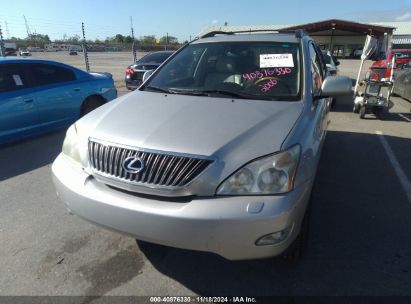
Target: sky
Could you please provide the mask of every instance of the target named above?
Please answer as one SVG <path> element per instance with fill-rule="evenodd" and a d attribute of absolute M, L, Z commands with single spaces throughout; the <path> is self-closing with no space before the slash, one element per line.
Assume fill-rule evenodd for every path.
<path fill-rule="evenodd" d="M 119 33 L 123 35 L 130 35 L 130 18 L 132 16 L 135 36 L 154 35 L 159 38 L 168 34 L 176 37 L 182 42 L 194 37 L 206 27 L 212 25 L 222 25 L 226 22 L 230 25 L 264 25 L 287 24 L 300 24 L 332 18 L 366 22 L 393 21 L 411 21 L 411 0 L 326 0 L 287 0 L 283 1 L 271 0 L 173 0 L 153 0 L 149 1 L 131 0 L 119 0 L 115 1 L 99 0 L 70 0 L 66 1 L 50 0 L 28 0 L 8 1 L 2 0 L 0 15 L 0 25 L 2 29 L 4 38 L 15 37 L 23 38 L 27 36 L 23 15 L 27 19 L 30 31 L 42 34 L 48 34 L 52 40 L 81 34 L 81 22 L 85 23 L 86 39 L 104 39 Z"/>

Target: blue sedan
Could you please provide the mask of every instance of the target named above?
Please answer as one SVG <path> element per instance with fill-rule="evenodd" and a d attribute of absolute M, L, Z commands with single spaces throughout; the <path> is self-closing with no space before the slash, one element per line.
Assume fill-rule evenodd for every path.
<path fill-rule="evenodd" d="M 0 58 L 0 144 L 12 142 L 67 127 L 80 117 L 109 101 L 117 98 L 117 92 L 111 75 L 99 73 L 88 73 L 68 65 L 56 62 L 44 60 Z"/>

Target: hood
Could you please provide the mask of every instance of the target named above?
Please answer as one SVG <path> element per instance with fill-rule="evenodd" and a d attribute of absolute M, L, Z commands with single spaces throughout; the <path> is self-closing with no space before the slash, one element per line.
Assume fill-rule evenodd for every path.
<path fill-rule="evenodd" d="M 124 96 L 111 103 L 92 112 L 78 123 L 89 124 L 88 133 L 90 137 L 106 141 L 142 148 L 223 158 L 231 154 L 236 158 L 246 160 L 278 151 L 301 113 L 304 105 L 300 102 L 279 102 L 260 100 L 251 100 L 207 97 L 157 93 L 151 92 L 135 91 Z"/>

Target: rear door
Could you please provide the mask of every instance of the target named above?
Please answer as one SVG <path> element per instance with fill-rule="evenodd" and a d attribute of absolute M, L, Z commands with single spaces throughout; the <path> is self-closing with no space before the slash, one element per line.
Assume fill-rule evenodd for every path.
<path fill-rule="evenodd" d="M 0 64 L 0 143 L 8 141 L 11 139 L 17 139 L 25 134 L 29 134 L 39 123 L 38 111 L 35 104 L 33 90 L 29 84 L 25 70 L 23 68 L 22 64 L 16 63 L 12 63 L 10 64 Z"/>
<path fill-rule="evenodd" d="M 69 68 L 57 65 L 45 63 L 30 63 L 27 66 L 32 76 L 33 85 L 35 86 L 35 98 L 39 113 L 39 120 L 41 125 L 48 125 L 52 128 L 62 127 L 68 125 L 74 121 L 79 117 L 81 104 L 86 94 L 82 86 L 83 82 L 78 80 L 74 71 Z"/>

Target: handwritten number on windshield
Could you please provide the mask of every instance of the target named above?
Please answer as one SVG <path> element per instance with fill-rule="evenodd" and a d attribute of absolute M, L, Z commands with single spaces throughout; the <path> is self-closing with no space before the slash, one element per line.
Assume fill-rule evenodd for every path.
<path fill-rule="evenodd" d="M 278 76 L 290 74 L 292 72 L 291 68 L 276 68 L 272 69 L 261 69 L 263 70 L 243 74 L 242 77 L 249 80 L 259 79 L 260 78 L 267 77 L 275 75 Z"/>

